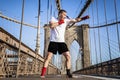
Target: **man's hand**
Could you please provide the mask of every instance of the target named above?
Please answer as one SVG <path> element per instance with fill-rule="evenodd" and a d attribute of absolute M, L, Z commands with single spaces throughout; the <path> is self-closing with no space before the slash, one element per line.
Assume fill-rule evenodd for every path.
<path fill-rule="evenodd" d="M 81 22 L 79 21 L 85 20 L 90 18 L 89 15 L 87 15 L 81 18 L 76 18 L 76 20 L 75 18 L 76 22 Z"/>
<path fill-rule="evenodd" d="M 89 18 L 89 15 L 87 15 L 83 17 L 82 16 L 81 20 L 85 20 Z"/>
<path fill-rule="evenodd" d="M 64 23 L 64 20 L 59 20 L 58 24 L 60 25 Z"/>

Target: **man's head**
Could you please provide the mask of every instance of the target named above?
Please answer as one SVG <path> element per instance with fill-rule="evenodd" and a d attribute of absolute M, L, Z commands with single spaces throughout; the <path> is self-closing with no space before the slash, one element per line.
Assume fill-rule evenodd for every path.
<path fill-rule="evenodd" d="M 67 12 L 66 11 L 62 9 L 62 10 L 59 11 L 58 15 L 59 19 L 63 19 L 66 18 L 67 14 Z"/>

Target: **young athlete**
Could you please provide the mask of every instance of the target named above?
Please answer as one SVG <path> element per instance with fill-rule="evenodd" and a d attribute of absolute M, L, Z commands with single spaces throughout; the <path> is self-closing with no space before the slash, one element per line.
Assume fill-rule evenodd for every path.
<path fill-rule="evenodd" d="M 53 17 L 52 18 L 50 22 L 50 27 L 51 31 L 50 38 L 50 42 L 48 48 L 48 53 L 44 63 L 44 65 L 42 69 L 41 76 L 43 79 L 45 76 L 46 70 L 48 66 L 49 62 L 51 59 L 54 53 L 55 54 L 56 54 L 58 50 L 58 53 L 64 55 L 66 59 L 66 72 L 68 73 L 66 73 L 69 78 L 72 78 L 72 74 L 70 73 L 71 63 L 71 58 L 70 53 L 66 44 L 65 41 L 64 37 L 66 28 L 69 23 L 74 23 L 78 22 L 82 20 L 88 19 L 89 17 L 90 16 L 81 17 L 83 18 L 70 19 L 66 18 L 67 16 L 67 12 L 64 10 L 60 10 L 58 14 L 58 18 L 57 19 Z"/>

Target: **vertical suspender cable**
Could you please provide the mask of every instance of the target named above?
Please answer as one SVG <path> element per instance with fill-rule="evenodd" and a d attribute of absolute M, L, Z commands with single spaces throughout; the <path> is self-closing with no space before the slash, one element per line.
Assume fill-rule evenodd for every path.
<path fill-rule="evenodd" d="M 57 17 L 56 13 L 57 11 L 57 7 L 55 1 L 54 4 L 54 8 L 55 8 L 53 12 L 53 15 L 56 19 Z"/>
<path fill-rule="evenodd" d="M 100 28 L 98 28 L 98 36 L 99 46 L 100 58 L 100 63 L 103 63 L 102 62 L 102 58 L 101 49 L 101 43 L 100 32 Z M 99 23 L 98 10 L 98 0 L 96 0 L 96 4 L 97 16 L 97 21 L 99 27 Z M 102 74 L 103 70 L 102 64 L 101 65 L 101 72 Z"/>
<path fill-rule="evenodd" d="M 119 51 L 120 53 L 120 41 L 119 32 L 118 23 L 116 25 L 117 29 L 117 33 L 118 41 Z M 114 0 L 115 11 L 116 21 L 117 23 L 118 19 L 117 8 L 116 4 L 116 0 Z"/>
<path fill-rule="evenodd" d="M 99 45 L 100 57 L 100 62 L 102 62 L 102 58 L 101 55 L 102 57 L 101 52 L 101 47 L 100 34 L 100 29 L 98 27 L 98 37 Z M 96 0 L 96 4 L 97 16 L 97 21 L 99 27 L 99 23 L 98 10 L 98 0 Z"/>
<path fill-rule="evenodd" d="M 97 50 L 96 39 L 95 28 L 94 31 L 94 35 L 95 47 L 96 59 L 96 64 L 99 64 L 98 63 L 98 59 Z M 96 65 L 96 75 L 98 72 L 98 66 Z M 93 16 L 94 16 L 94 15 L 93 14 Z"/>
<path fill-rule="evenodd" d="M 16 77 L 18 77 L 19 73 L 20 61 L 20 55 L 21 49 L 20 51 L 21 45 L 22 33 L 23 24 L 24 14 L 24 1 L 26 0 L 22 0 L 22 13 L 21 20 L 20 33 L 19 40 L 19 44 L 18 57 L 17 68 L 16 73 Z"/>
<path fill-rule="evenodd" d="M 96 44 L 95 33 L 95 29 L 94 32 L 94 38 L 95 44 L 95 48 L 96 60 L 96 65 L 98 63 L 97 56 Z M 94 16 L 93 11 L 93 7 L 92 5 L 92 10 L 93 22 L 93 27 L 94 25 Z"/>
<path fill-rule="evenodd" d="M 115 11 L 116 21 L 117 23 L 118 21 L 117 7 L 116 0 L 114 0 Z M 119 49 L 119 53 L 120 51 L 120 43 L 119 32 L 118 23 L 116 24 L 117 30 L 118 41 Z M 119 65 L 120 64 L 117 64 L 117 72 L 118 76 L 120 73 L 119 70 L 120 72 Z M 120 55 L 119 56 L 120 58 Z"/>
<path fill-rule="evenodd" d="M 107 36 L 108 42 L 109 55 L 111 61 L 111 56 L 110 45 L 109 38 L 108 27 L 106 27 Z M 104 6 L 105 18 L 106 23 L 107 25 L 107 21 L 106 10 L 106 2 L 105 1 L 107 0 L 104 0 Z"/>
<path fill-rule="evenodd" d="M 52 0 L 50 0 L 51 4 L 50 2 L 50 19 L 52 16 Z"/>
<path fill-rule="evenodd" d="M 49 13 L 49 0 L 48 0 L 47 7 L 47 23 L 48 25 Z"/>
<path fill-rule="evenodd" d="M 50 19 L 52 16 L 52 0 L 50 0 Z M 55 61 L 55 55 L 53 55 L 52 61 L 54 65 L 56 65 L 55 63 L 56 59 Z"/>

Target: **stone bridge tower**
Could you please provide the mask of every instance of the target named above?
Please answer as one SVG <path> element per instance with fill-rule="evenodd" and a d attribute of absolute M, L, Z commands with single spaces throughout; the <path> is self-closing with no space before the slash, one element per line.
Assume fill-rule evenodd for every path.
<path fill-rule="evenodd" d="M 90 57 L 89 44 L 89 40 L 88 39 L 89 35 L 88 37 L 89 32 L 87 31 L 89 31 L 88 27 L 90 27 L 86 24 L 85 24 L 78 26 L 74 26 L 70 28 L 66 29 L 66 32 L 65 37 L 66 43 L 69 49 L 70 47 L 70 46 L 75 39 L 81 48 L 82 52 L 82 67 L 84 68 L 90 66 Z M 48 25 L 46 25 L 44 26 L 45 32 L 45 43 L 44 54 L 44 58 L 47 54 L 47 50 L 49 42 L 50 34 L 50 30 Z M 65 70 L 66 72 L 65 67 L 65 60 L 63 56 L 62 59 L 63 57 L 62 61 L 63 65 L 62 63 L 62 72 L 63 74 Z"/>

